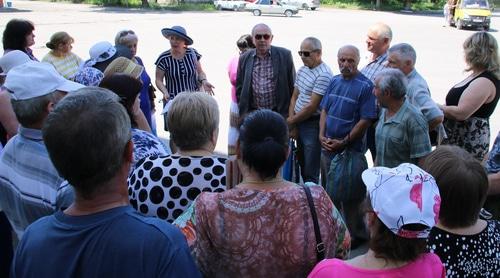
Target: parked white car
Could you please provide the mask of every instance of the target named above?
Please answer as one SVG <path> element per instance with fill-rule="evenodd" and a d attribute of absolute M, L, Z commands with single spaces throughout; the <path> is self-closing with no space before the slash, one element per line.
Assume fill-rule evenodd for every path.
<path fill-rule="evenodd" d="M 298 7 L 283 4 L 278 0 L 258 0 L 254 3 L 248 3 L 245 8 L 247 10 L 252 12 L 255 16 L 259 16 L 262 14 L 283 14 L 288 17 L 298 13 Z"/>
<path fill-rule="evenodd" d="M 320 5 L 320 0 L 281 0 L 282 3 L 288 5 L 295 6 L 301 9 L 308 10 L 306 9 L 316 10 Z"/>
<path fill-rule="evenodd" d="M 248 2 L 236 0 L 235 1 L 231 0 L 215 0 L 214 2 L 214 6 L 215 6 L 217 10 L 227 10 L 240 11 L 245 9 L 245 6 Z"/>

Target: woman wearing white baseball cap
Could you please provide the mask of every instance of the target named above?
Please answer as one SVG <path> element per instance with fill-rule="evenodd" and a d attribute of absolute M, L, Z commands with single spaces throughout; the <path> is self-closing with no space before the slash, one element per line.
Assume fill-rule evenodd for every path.
<path fill-rule="evenodd" d="M 336 259 L 330 259 L 320 262 L 308 276 L 312 278 L 329 277 L 382 277 L 386 278 L 391 277 L 445 277 L 446 272 L 439 258 L 435 254 L 426 252 L 426 240 L 432 227 L 436 224 L 439 216 L 440 200 L 439 190 L 433 177 L 413 164 L 405 163 L 395 168 L 377 167 L 365 170 L 361 177 L 368 188 L 366 220 L 370 231 L 369 251 L 364 254 L 347 261 L 343 261 Z"/>

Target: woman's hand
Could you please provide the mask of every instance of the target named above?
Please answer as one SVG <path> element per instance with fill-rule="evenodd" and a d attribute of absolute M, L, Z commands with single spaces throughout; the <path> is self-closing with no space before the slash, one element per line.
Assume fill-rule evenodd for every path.
<path fill-rule="evenodd" d="M 215 88 L 211 83 L 206 80 L 203 80 L 202 82 L 202 86 L 203 90 L 209 94 L 209 95 L 213 96 L 214 94 L 213 89 Z"/>

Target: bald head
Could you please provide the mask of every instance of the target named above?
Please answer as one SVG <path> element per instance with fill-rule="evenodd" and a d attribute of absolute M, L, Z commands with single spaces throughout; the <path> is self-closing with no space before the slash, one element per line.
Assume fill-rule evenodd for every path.
<path fill-rule="evenodd" d="M 379 38 L 380 39 L 388 39 L 389 44 L 390 43 L 392 39 L 392 31 L 390 27 L 384 23 L 380 22 L 373 25 L 369 28 L 369 31 L 373 31 Z"/>
<path fill-rule="evenodd" d="M 357 66 L 358 66 L 360 58 L 359 50 L 355 46 L 351 45 L 347 45 L 340 48 L 337 55 L 339 68 L 342 75 L 344 79 L 350 79 L 354 77 L 358 72 Z"/>
<path fill-rule="evenodd" d="M 356 47 L 352 45 L 345 45 L 338 50 L 338 56 L 342 55 L 343 54 L 347 54 L 351 55 L 356 58 L 357 63 L 359 62 L 360 58 L 360 53 L 357 47 Z"/>
<path fill-rule="evenodd" d="M 271 28 L 267 25 L 263 23 L 258 23 L 260 24 L 255 25 L 252 30 L 252 36 L 259 33 L 260 32 L 269 33 L 267 34 L 272 34 L 272 32 Z"/>
<path fill-rule="evenodd" d="M 390 46 L 392 38 L 392 32 L 391 28 L 387 25 L 383 23 L 377 23 L 369 27 L 367 34 L 367 41 L 366 39 L 367 46 L 367 50 L 373 53 L 373 57 L 371 58 L 376 58 L 384 54 Z"/>

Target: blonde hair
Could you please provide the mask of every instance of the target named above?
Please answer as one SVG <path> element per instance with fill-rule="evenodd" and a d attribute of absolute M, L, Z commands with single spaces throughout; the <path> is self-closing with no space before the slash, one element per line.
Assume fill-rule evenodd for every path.
<path fill-rule="evenodd" d="M 463 45 L 465 57 L 465 60 L 468 66 L 465 71 L 470 71 L 476 68 L 483 69 L 492 73 L 500 80 L 500 63 L 498 55 L 498 45 L 496 39 L 492 35 L 487 32 L 482 31 L 476 33 L 472 35 L 466 39 Z"/>
<path fill-rule="evenodd" d="M 184 92 L 175 96 L 169 109 L 168 114 L 168 126 L 173 142 L 182 150 L 195 150 L 200 148 L 210 141 L 214 132 L 218 129 L 219 121 L 219 111 L 217 103 L 214 98 L 203 92 Z"/>
<path fill-rule="evenodd" d="M 69 42 L 73 44 L 74 40 L 67 32 L 61 31 L 62 32 L 57 32 L 52 35 L 49 42 L 46 43 L 46 45 L 49 49 L 54 50 L 56 50 L 59 45 L 62 44 Z"/>

